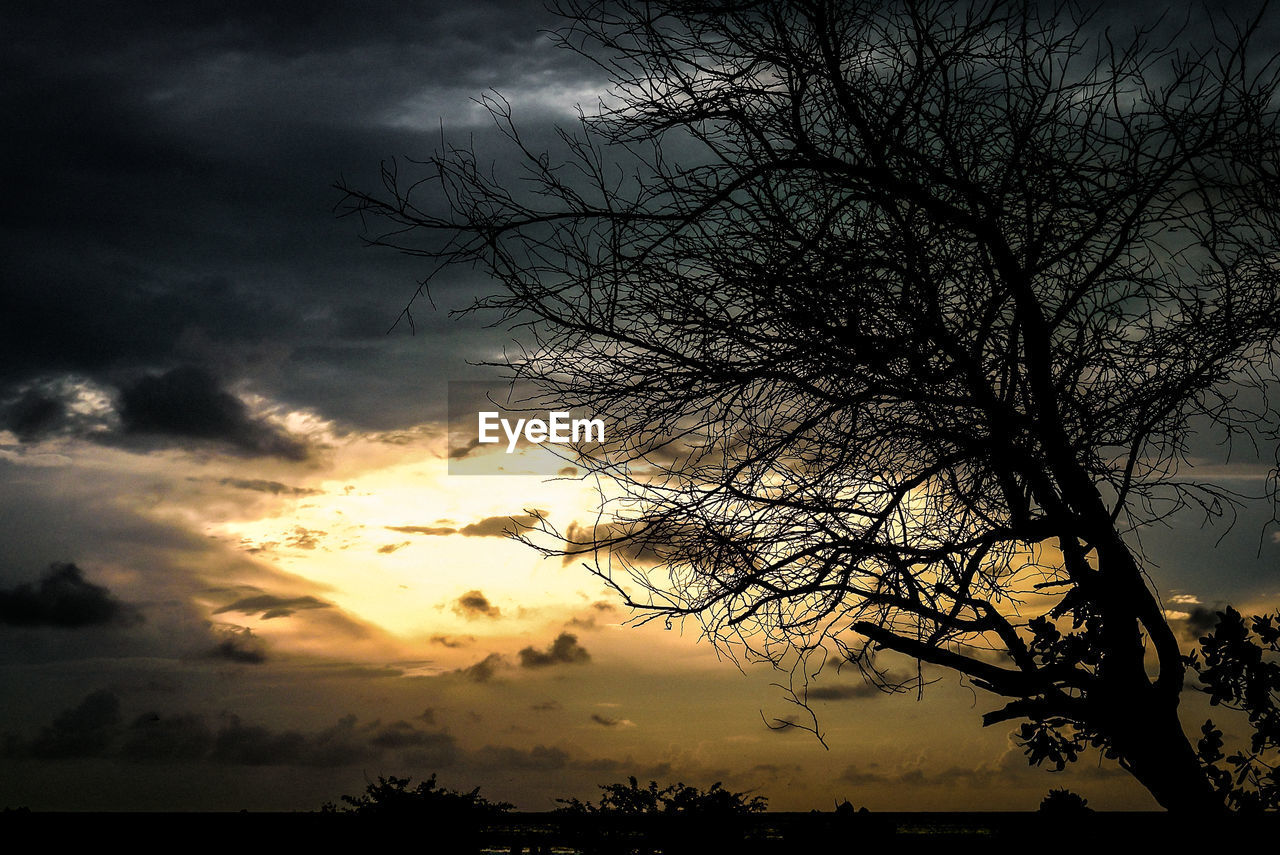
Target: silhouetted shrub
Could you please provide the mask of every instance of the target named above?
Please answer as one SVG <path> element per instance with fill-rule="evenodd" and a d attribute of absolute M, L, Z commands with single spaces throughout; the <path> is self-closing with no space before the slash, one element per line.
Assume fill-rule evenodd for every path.
<path fill-rule="evenodd" d="M 1087 806 L 1087 800 L 1079 795 L 1066 789 L 1051 789 L 1042 801 L 1039 807 L 1040 813 L 1058 816 L 1076 816 L 1093 813 L 1092 809 Z"/>

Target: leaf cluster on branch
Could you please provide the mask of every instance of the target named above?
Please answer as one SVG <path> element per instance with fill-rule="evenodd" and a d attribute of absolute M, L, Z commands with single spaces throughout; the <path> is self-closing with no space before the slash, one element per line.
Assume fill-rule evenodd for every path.
<path fill-rule="evenodd" d="M 1203 724 L 1197 750 L 1215 786 L 1233 807 L 1245 813 L 1280 809 L 1280 612 L 1244 619 L 1237 610 L 1227 606 L 1208 635 L 1200 639 L 1200 648 L 1188 657 L 1189 666 L 1196 672 L 1202 691 L 1208 694 L 1210 704 L 1245 713 L 1252 731 L 1247 747 L 1224 755 L 1224 733 L 1209 719 Z"/>

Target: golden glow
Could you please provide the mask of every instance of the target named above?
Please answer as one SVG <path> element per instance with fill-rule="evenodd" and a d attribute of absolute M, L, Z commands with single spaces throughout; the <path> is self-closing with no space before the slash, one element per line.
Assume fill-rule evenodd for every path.
<path fill-rule="evenodd" d="M 600 589 L 581 569 L 565 568 L 559 560 L 544 560 L 528 546 L 498 535 L 443 534 L 485 520 L 523 515 L 530 508 L 545 510 L 548 520 L 562 528 L 591 509 L 594 493 L 581 482 L 522 476 L 448 476 L 439 436 L 421 435 L 388 448 L 382 438 L 358 438 L 334 450 L 334 476 L 306 485 L 318 494 L 287 498 L 265 514 L 260 511 L 206 525 L 209 534 L 323 587 L 327 597 L 349 613 L 406 639 L 441 634 L 485 635 L 516 632 L 546 621 L 547 610 L 573 608 Z M 501 612 L 503 621 L 460 614 L 449 605 L 470 590 L 483 590 Z M 442 533 L 395 530 L 417 527 Z"/>

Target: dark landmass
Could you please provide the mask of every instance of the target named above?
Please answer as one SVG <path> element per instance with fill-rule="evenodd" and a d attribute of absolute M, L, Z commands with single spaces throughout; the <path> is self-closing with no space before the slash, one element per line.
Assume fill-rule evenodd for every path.
<path fill-rule="evenodd" d="M 331 848 L 347 845 L 368 845 L 371 840 L 410 840 L 424 852 L 463 853 L 576 853 L 606 855 L 625 853 L 724 853 L 730 855 L 761 853 L 828 853 L 861 851 L 869 846 L 889 844 L 904 852 L 946 841 L 1042 846 L 1054 851 L 1059 845 L 1081 846 L 1101 842 L 1184 844 L 1203 837 L 1240 841 L 1273 841 L 1280 826 L 1280 816 L 1235 817 L 1211 821 L 1159 812 L 1100 812 L 1067 817 L 1013 812 L 767 813 L 709 819 L 703 817 L 575 815 L 558 812 L 514 812 L 469 828 L 411 816 L 377 817 L 332 812 L 263 813 L 74 813 L 7 810 L 0 814 L 0 825 L 7 836 L 25 832 L 37 840 L 158 839 L 156 835 L 182 834 L 186 840 L 208 834 L 245 840 L 281 835 L 295 844 L 316 843 Z"/>

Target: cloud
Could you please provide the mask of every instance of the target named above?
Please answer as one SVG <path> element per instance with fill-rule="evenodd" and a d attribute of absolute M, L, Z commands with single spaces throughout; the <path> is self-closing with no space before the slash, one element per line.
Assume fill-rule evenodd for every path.
<path fill-rule="evenodd" d="M 66 405 L 59 399 L 49 395 L 34 386 L 25 390 L 19 398 L 0 410 L 0 427 L 10 430 L 23 442 L 33 442 L 54 431 L 62 425 L 67 415 Z"/>
<path fill-rule="evenodd" d="M 8 590 L 0 590 L 0 623 L 16 626 L 50 626 L 72 628 L 115 623 L 128 624 L 141 622 L 142 616 L 133 608 L 117 600 L 106 587 L 85 581 L 82 570 L 72 563 L 53 563 L 35 586 L 26 582 Z"/>
<path fill-rule="evenodd" d="M 460 754 L 455 738 L 445 731 L 424 729 L 407 721 L 359 725 L 355 715 L 347 714 L 328 727 L 313 731 L 282 729 L 246 723 L 239 715 L 223 713 L 215 730 L 203 714 L 147 712 L 136 717 L 127 728 L 121 728 L 120 699 L 110 690 L 98 690 L 85 697 L 80 704 L 60 714 L 29 741 L 9 739 L 5 752 L 11 756 L 57 759 L 80 757 L 115 757 L 136 763 L 206 762 L 236 766 L 283 766 L 340 767 L 364 764 L 392 752 L 408 763 L 442 767 L 453 763 Z"/>
<path fill-rule="evenodd" d="M 560 702 L 553 700 L 548 700 L 530 705 L 530 709 L 534 711 L 544 712 L 551 711 L 557 711 L 563 708 Z"/>
<path fill-rule="evenodd" d="M 308 550 L 312 550 L 319 546 L 321 539 L 329 533 L 322 530 L 308 529 L 302 526 L 295 526 L 285 539 L 285 545 L 294 548 Z"/>
<path fill-rule="evenodd" d="M 505 537 L 512 533 L 518 533 L 523 529 L 528 529 L 537 525 L 538 518 L 537 514 L 521 514 L 506 517 L 502 516 L 489 517 L 463 527 L 457 533 L 469 537 Z"/>
<path fill-rule="evenodd" d="M 856 765 L 849 765 L 841 774 L 838 780 L 855 785 L 880 784 L 888 782 L 889 778 L 882 773 L 875 771 L 869 771 L 862 769 Z"/>
<path fill-rule="evenodd" d="M 386 530 L 407 534 L 416 534 L 432 536 L 444 536 L 456 533 L 458 529 L 451 527 L 402 526 L 385 526 Z"/>
<path fill-rule="evenodd" d="M 501 654 L 492 653 L 470 666 L 451 672 L 474 682 L 488 682 L 493 679 L 498 669 L 506 665 L 506 660 Z"/>
<path fill-rule="evenodd" d="M 330 767 L 354 765 L 374 758 L 378 752 L 357 730 L 355 715 L 344 716 L 332 727 L 311 734 L 292 730 L 276 731 L 266 727 L 245 725 L 237 715 L 226 714 L 222 728 L 217 732 L 210 758 L 214 762 L 231 765 L 261 766 L 292 765 Z"/>
<path fill-rule="evenodd" d="M 448 526 L 385 526 L 387 530 L 408 534 L 415 534 L 433 536 L 447 536 L 456 534 L 468 537 L 508 537 L 512 534 L 533 528 L 537 524 L 538 516 L 534 514 L 521 514 L 512 516 L 498 516 L 488 517 L 462 527 Z"/>
<path fill-rule="evenodd" d="M 810 687 L 802 694 L 807 701 L 839 701 L 877 697 L 886 694 L 872 685 L 866 682 L 859 684 L 852 684 Z"/>
<path fill-rule="evenodd" d="M 374 753 L 394 752 L 410 765 L 438 768 L 453 765 L 461 754 L 455 737 L 443 730 L 426 730 L 408 721 L 400 720 L 384 725 L 375 723 L 369 727 L 368 748 Z M 427 724 L 435 724 L 433 715 Z"/>
<path fill-rule="evenodd" d="M 1202 605 L 1196 605 L 1186 612 L 1174 612 L 1166 611 L 1166 616 L 1172 621 L 1177 621 L 1173 625 L 1181 630 L 1180 634 L 1185 640 L 1194 645 L 1199 643 L 1199 639 L 1205 636 L 1215 628 L 1219 620 L 1218 612 L 1213 609 Z"/>
<path fill-rule="evenodd" d="M 421 731 L 413 740 L 413 744 L 399 750 L 404 763 L 408 765 L 436 769 L 454 765 L 462 756 L 462 752 L 453 736 L 443 731 Z"/>
<path fill-rule="evenodd" d="M 130 726 L 120 750 L 122 758 L 136 762 L 170 762 L 180 760 L 201 760 L 209 753 L 214 743 L 214 734 L 202 715 L 184 714 L 163 716 L 158 713 L 152 712 L 138 716 Z"/>
<path fill-rule="evenodd" d="M 656 528 L 642 529 L 633 525 L 610 523 L 596 523 L 590 526 L 582 525 L 574 521 L 569 524 L 565 531 L 563 545 L 565 553 L 562 560 L 566 565 L 583 558 L 589 558 L 599 549 L 639 564 L 653 565 L 661 562 L 664 555 L 672 551 L 667 537 L 659 534 Z"/>
<path fill-rule="evenodd" d="M 1041 780 L 1042 773 L 1028 764 L 1021 748 L 1011 742 L 1006 750 L 997 756 L 972 765 L 947 765 L 948 758 L 936 758 L 939 762 L 930 762 L 931 758 L 925 757 L 892 769 L 881 769 L 877 763 L 870 763 L 866 769 L 855 764 L 846 767 L 839 777 L 841 781 L 856 785 L 891 785 L 895 787 L 988 787 L 1001 784 L 1008 785 L 1031 780 Z M 1092 777 L 1113 777 L 1119 769 L 1117 764 L 1094 765 L 1081 763 L 1080 773 Z"/>
<path fill-rule="evenodd" d="M 469 619 L 484 617 L 494 619 L 500 617 L 500 609 L 492 604 L 480 590 L 473 590 L 465 593 L 456 600 L 453 607 L 454 612 Z"/>
<path fill-rule="evenodd" d="M 616 719 L 604 716 L 594 712 L 590 717 L 592 721 L 606 728 L 623 727 L 634 727 L 635 723 L 628 719 Z"/>
<path fill-rule="evenodd" d="M 524 668 L 538 668 L 561 664 L 578 664 L 590 661 L 590 656 L 587 650 L 578 644 L 577 637 L 570 633 L 564 632 L 559 635 L 544 652 L 531 646 L 519 651 L 520 665 Z"/>
<path fill-rule="evenodd" d="M 403 542 L 386 544 L 382 546 L 378 547 L 376 551 L 380 554 L 390 554 L 410 545 L 410 541 L 405 541 Z"/>
<path fill-rule="evenodd" d="M 105 753 L 118 732 L 121 721 L 119 698 L 112 691 L 101 689 L 90 693 L 76 706 L 61 713 L 27 745 L 19 747 L 16 753 L 47 759 L 99 756 Z"/>
<path fill-rule="evenodd" d="M 238 398 L 220 387 L 215 377 L 205 369 L 195 366 L 182 366 L 158 375 L 147 375 L 120 389 L 119 414 L 122 426 L 127 433 L 221 442 L 241 455 L 253 457 L 274 457 L 300 462 L 308 457 L 309 451 L 304 441 L 261 419 L 251 416 L 246 405 Z"/>
<path fill-rule="evenodd" d="M 805 726 L 801 722 L 799 716 L 793 714 L 774 718 L 770 721 L 766 722 L 766 726 L 771 733 L 779 735 L 789 735 L 804 730 Z"/>
<path fill-rule="evenodd" d="M 217 631 L 221 638 L 209 652 L 210 656 L 242 664 L 261 664 L 267 660 L 264 642 L 247 627 L 223 627 Z"/>
<path fill-rule="evenodd" d="M 566 768 L 569 764 L 569 754 L 561 748 L 536 745 L 528 750 L 507 746 L 486 745 L 474 753 L 473 760 L 478 766 L 495 768 L 536 771 L 552 771 Z"/>
<path fill-rule="evenodd" d="M 447 648 L 454 649 L 465 647 L 475 642 L 474 636 L 464 636 L 432 635 L 428 641 L 432 644 L 436 644 Z"/>
<path fill-rule="evenodd" d="M 241 599 L 214 610 L 213 614 L 221 614 L 233 612 L 249 615 L 261 614 L 263 620 L 291 616 L 301 610 L 307 610 L 333 608 L 331 604 L 310 596 L 287 598 L 264 594 Z"/>
<path fill-rule="evenodd" d="M 323 491 L 315 489 L 290 486 L 277 481 L 256 479 L 223 478 L 218 480 L 219 484 L 245 490 L 281 495 L 307 496 L 320 495 Z"/>
<path fill-rule="evenodd" d="M 448 459 L 464 459 L 474 451 L 479 448 L 481 444 L 478 436 L 464 445 L 451 448 L 448 454 Z"/>

